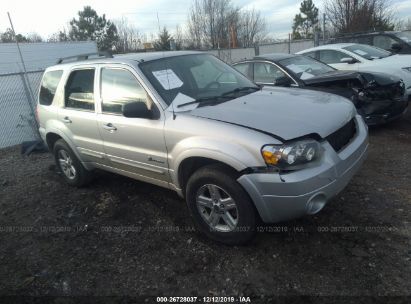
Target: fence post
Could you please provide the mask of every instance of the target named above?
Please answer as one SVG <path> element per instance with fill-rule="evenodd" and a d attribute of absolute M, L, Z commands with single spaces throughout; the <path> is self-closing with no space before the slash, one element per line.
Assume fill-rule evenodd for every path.
<path fill-rule="evenodd" d="M 257 41 L 254 45 L 254 48 L 255 56 L 259 56 L 260 54 L 259 48 L 259 44 Z"/>
<path fill-rule="evenodd" d="M 314 34 L 314 45 L 315 47 L 319 46 L 320 37 L 320 33 L 317 31 L 315 31 Z"/>
<path fill-rule="evenodd" d="M 41 139 L 40 135 L 37 122 L 35 118 L 35 111 L 32 99 L 32 93 L 29 87 L 30 85 L 31 84 L 27 83 L 28 78 L 25 77 L 26 75 L 22 73 L 19 73 L 23 86 L 26 97 L 27 102 L 29 105 L 31 114 L 33 119 L 30 120 L 30 124 L 35 136 L 37 136 L 37 139 Z"/>
<path fill-rule="evenodd" d="M 291 33 L 289 33 L 288 46 L 288 53 L 291 54 Z"/>

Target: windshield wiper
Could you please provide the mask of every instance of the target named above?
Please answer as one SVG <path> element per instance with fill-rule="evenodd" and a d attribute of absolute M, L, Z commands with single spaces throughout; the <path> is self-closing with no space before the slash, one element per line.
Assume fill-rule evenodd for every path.
<path fill-rule="evenodd" d="M 176 107 L 178 108 L 196 103 L 211 102 L 212 104 L 219 103 L 225 101 L 231 100 L 231 96 L 229 96 L 237 93 L 242 92 L 248 91 L 252 89 L 256 91 L 261 89 L 258 87 L 254 87 L 248 86 L 250 87 L 242 87 L 223 93 L 222 95 L 214 96 L 200 98 L 193 101 L 181 104 Z"/>
<path fill-rule="evenodd" d="M 216 103 L 218 99 L 227 99 L 230 97 L 221 95 L 217 96 L 213 96 L 200 98 L 193 101 L 192 101 L 178 105 L 177 108 L 178 108 L 189 105 L 197 103 L 208 102 L 212 101 L 214 103 L 215 101 Z"/>
<path fill-rule="evenodd" d="M 261 89 L 258 87 L 250 86 L 246 86 L 248 87 L 243 87 L 237 88 L 227 92 L 224 93 L 220 96 L 226 96 L 242 92 L 245 92 L 250 90 L 254 90 L 256 91 Z"/>

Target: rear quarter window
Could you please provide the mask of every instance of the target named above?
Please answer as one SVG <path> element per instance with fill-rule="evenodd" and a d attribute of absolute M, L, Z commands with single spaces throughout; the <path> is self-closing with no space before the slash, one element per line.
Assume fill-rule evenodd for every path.
<path fill-rule="evenodd" d="M 42 83 L 40 89 L 39 100 L 39 104 L 47 106 L 51 105 L 53 101 L 56 91 L 62 77 L 63 71 L 61 70 L 55 70 L 57 71 L 52 71 L 46 72 L 44 76 L 43 75 Z"/>

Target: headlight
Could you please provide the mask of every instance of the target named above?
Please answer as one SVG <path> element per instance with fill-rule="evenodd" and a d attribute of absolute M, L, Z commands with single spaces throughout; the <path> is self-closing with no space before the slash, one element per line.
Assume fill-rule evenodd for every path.
<path fill-rule="evenodd" d="M 313 140 L 302 140 L 279 145 L 269 145 L 263 146 L 261 151 L 263 159 L 267 165 L 277 167 L 281 169 L 296 169 L 302 165 L 311 162 L 315 160 L 320 156 L 321 150 L 321 146 L 317 141 Z"/>
<path fill-rule="evenodd" d="M 411 73 L 411 67 L 404 67 L 403 70 L 404 70 Z"/>

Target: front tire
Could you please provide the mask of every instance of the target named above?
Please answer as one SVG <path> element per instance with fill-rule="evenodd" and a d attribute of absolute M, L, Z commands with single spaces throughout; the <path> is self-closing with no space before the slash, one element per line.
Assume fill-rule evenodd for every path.
<path fill-rule="evenodd" d="M 210 165 L 201 168 L 190 177 L 186 189 L 186 198 L 190 212 L 199 231 L 211 239 L 229 245 L 236 245 L 243 244 L 252 239 L 255 233 L 256 217 L 256 213 L 252 202 L 247 193 L 236 180 L 236 176 L 234 171 L 222 165 Z"/>
<path fill-rule="evenodd" d="M 64 140 L 60 139 L 55 144 L 53 148 L 53 152 L 56 164 L 63 177 L 68 184 L 72 186 L 81 187 L 87 185 L 91 181 L 92 177 L 92 173 L 86 169 L 84 167 L 71 149 L 68 145 Z"/>

